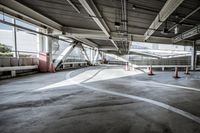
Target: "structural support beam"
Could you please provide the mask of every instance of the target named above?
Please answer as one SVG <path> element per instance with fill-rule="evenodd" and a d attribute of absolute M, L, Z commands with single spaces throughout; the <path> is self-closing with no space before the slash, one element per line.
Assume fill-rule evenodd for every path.
<path fill-rule="evenodd" d="M 110 30 L 105 21 L 98 10 L 93 1 L 94 0 L 79 0 L 79 1 L 88 13 L 96 23 L 98 25 L 108 38 L 110 38 L 111 41 L 118 51 L 118 49 L 119 49 L 117 45 L 112 39 L 110 36 Z"/>
<path fill-rule="evenodd" d="M 191 55 L 191 70 L 196 70 L 197 60 L 197 49 L 196 42 L 194 41 Z"/>
<path fill-rule="evenodd" d="M 134 50 L 130 50 L 129 53 L 129 55 L 139 55 L 147 57 L 158 58 L 162 58 L 159 56 L 148 53 L 135 51 Z"/>
<path fill-rule="evenodd" d="M 197 26 L 196 26 L 193 28 L 183 33 L 178 35 L 175 37 L 174 38 L 174 43 L 176 43 L 189 38 L 194 36 L 200 34 L 200 25 L 199 25 Z"/>
<path fill-rule="evenodd" d="M 145 33 L 144 36 L 145 34 L 145 40 L 148 40 L 151 35 L 159 28 L 162 24 L 176 9 L 184 0 L 167 0 L 167 1 L 161 10 L 152 23 L 149 28 Z"/>
<path fill-rule="evenodd" d="M 64 35 L 70 37 L 86 38 L 96 39 L 100 38 L 99 39 L 107 38 L 108 39 L 110 38 L 106 36 L 103 31 L 99 30 L 87 29 L 72 27 L 64 27 L 63 30 Z"/>
<path fill-rule="evenodd" d="M 75 39 L 79 39 L 79 41 L 84 40 L 88 42 L 88 39 L 87 38 L 93 39 L 104 40 L 110 40 L 110 38 L 106 36 L 103 32 L 104 31 L 97 30 L 87 29 L 72 27 L 64 27 L 63 29 L 65 36 L 70 37 Z M 140 35 L 134 34 L 129 33 L 127 37 L 124 37 L 124 36 L 120 34 L 115 32 L 111 32 L 110 34 L 112 38 L 113 41 L 120 41 L 128 39 L 127 41 L 145 42 L 153 43 L 171 44 L 173 44 L 175 43 L 174 38 L 158 37 L 152 36 L 147 40 L 145 41 L 145 37 L 144 35 Z M 179 45 L 190 45 L 191 47 L 192 41 L 187 40 L 183 40 L 179 42 L 176 43 Z M 91 44 L 91 41 L 88 43 Z M 87 40 L 85 40 L 86 38 Z M 94 43 L 93 44 L 94 46 Z"/>
<path fill-rule="evenodd" d="M 74 3 L 73 4 L 71 0 L 66 0 L 79 14 L 80 12 L 80 11 Z"/>
<path fill-rule="evenodd" d="M 53 38 L 67 42 L 69 42 L 67 40 L 59 38 L 53 35 L 52 35 L 42 32 L 27 28 L 28 27 L 24 27 L 13 23 L 8 22 L 4 20 L 0 20 L 0 23 L 6 24 L 7 25 L 12 26 L 18 29 L 19 29 L 32 33 L 38 34 L 49 37 Z"/>
<path fill-rule="evenodd" d="M 58 30 L 62 31 L 62 25 L 48 18 L 26 6 L 14 0 L 0 0 L 0 11 L 11 15 L 31 23 L 42 27 L 47 27 Z"/>
<path fill-rule="evenodd" d="M 126 62 L 133 67 L 139 67 L 137 65 L 133 64 L 128 60 L 120 56 L 113 54 L 106 54 L 106 55 L 116 59 L 123 62 Z"/>
<path fill-rule="evenodd" d="M 63 59 L 66 57 L 72 52 L 75 47 L 79 42 L 76 41 L 72 43 L 71 42 L 70 46 L 67 47 L 58 57 L 54 62 L 54 67 L 57 68 Z"/>
<path fill-rule="evenodd" d="M 97 48 L 95 51 L 94 62 L 93 63 L 94 65 L 97 64 L 98 59 L 99 55 L 99 50 Z"/>
<path fill-rule="evenodd" d="M 168 31 L 170 31 L 183 22 L 187 19 L 198 11 L 200 10 L 200 6 L 199 5 L 196 9 L 189 13 L 186 17 L 182 18 L 179 22 L 170 28 L 169 29 Z"/>
<path fill-rule="evenodd" d="M 98 45 L 95 43 L 85 38 L 72 37 L 74 38 L 74 39 L 83 43 L 91 47 L 94 47 L 98 48 Z"/>
<path fill-rule="evenodd" d="M 82 44 L 78 45 L 81 47 L 82 53 L 83 54 L 86 61 L 90 64 L 91 64 L 91 62 L 87 54 L 87 53 Z"/>
<path fill-rule="evenodd" d="M 18 58 L 19 57 L 18 53 L 17 44 L 17 28 L 15 27 L 13 27 L 13 36 L 14 50 L 14 57 Z M 14 17 L 13 22 L 13 24 L 16 24 L 16 21 Z"/>

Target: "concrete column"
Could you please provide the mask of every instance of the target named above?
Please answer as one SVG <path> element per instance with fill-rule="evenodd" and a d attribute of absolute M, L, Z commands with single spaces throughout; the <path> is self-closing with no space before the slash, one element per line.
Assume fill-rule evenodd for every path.
<path fill-rule="evenodd" d="M 94 64 L 97 64 L 97 62 L 99 55 L 99 50 L 97 48 L 95 51 Z"/>
<path fill-rule="evenodd" d="M 93 53 L 93 48 L 91 48 L 90 51 L 90 60 L 93 65 L 94 56 Z"/>
<path fill-rule="evenodd" d="M 197 56 L 196 51 L 197 51 L 196 47 L 196 43 L 194 42 L 193 44 L 191 56 L 191 70 L 196 70 L 197 58 Z"/>
<path fill-rule="evenodd" d="M 14 50 L 14 57 L 19 58 L 17 47 L 17 29 L 14 25 L 13 27 L 13 36 Z M 14 17 L 13 22 L 13 24 L 16 25 L 16 21 Z"/>
<path fill-rule="evenodd" d="M 48 43 L 47 41 L 48 45 L 47 50 L 48 51 L 49 59 L 49 63 L 52 64 L 53 63 L 52 52 L 53 48 L 52 50 L 53 40 L 51 37 L 48 37 Z"/>
<path fill-rule="evenodd" d="M 45 52 L 46 54 L 46 47 L 45 49 L 46 45 L 45 38 L 43 35 L 37 34 L 37 52 L 40 53 L 44 53 Z M 44 30 L 39 28 L 35 29 L 39 32 L 44 32 Z M 36 56 L 39 57 L 39 54 Z"/>
<path fill-rule="evenodd" d="M 53 66 L 52 50 L 53 40 L 53 38 L 45 36 L 38 35 L 38 48 L 40 53 L 39 58 L 39 67 L 40 71 L 45 72 L 54 72 L 55 70 Z M 42 32 L 47 34 L 51 35 L 53 31 L 49 29 L 41 29 Z"/>
<path fill-rule="evenodd" d="M 48 51 L 48 39 L 49 37 L 43 35 L 37 34 L 37 49 L 39 53 L 47 53 Z M 45 29 L 38 28 L 36 29 L 39 33 L 40 32 L 47 34 L 49 32 Z"/>

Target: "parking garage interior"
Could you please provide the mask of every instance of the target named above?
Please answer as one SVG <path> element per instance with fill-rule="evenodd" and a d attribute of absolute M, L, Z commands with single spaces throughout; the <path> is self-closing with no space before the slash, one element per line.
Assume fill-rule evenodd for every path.
<path fill-rule="evenodd" d="M 0 133 L 122 133 L 200 133 L 200 35 L 200 0 L 33 0 L 0 0 Z"/>

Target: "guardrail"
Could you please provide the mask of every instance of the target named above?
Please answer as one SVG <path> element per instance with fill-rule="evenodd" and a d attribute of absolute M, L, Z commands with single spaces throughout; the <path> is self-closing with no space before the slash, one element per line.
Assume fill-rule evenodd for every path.
<path fill-rule="evenodd" d="M 189 68 L 192 66 L 188 65 L 136 65 L 138 66 L 133 68 L 150 68 L 148 67 L 157 68 L 161 68 L 163 72 L 165 69 L 166 68 L 177 68 L 175 67 L 182 68 Z"/>

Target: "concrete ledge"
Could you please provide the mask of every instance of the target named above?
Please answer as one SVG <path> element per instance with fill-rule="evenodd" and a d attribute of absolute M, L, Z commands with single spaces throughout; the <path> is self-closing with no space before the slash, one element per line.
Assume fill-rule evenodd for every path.
<path fill-rule="evenodd" d="M 37 69 L 38 67 L 38 65 L 35 65 L 31 66 L 20 66 L 6 67 L 0 67 L 0 72 L 7 71 L 11 71 L 24 70 L 33 69 Z"/>
<path fill-rule="evenodd" d="M 11 77 L 15 77 L 16 75 L 16 71 L 23 70 L 29 70 L 34 69 L 38 69 L 38 65 L 35 65 L 31 66 L 20 66 L 6 67 L 0 67 L 0 72 L 12 71 L 11 72 Z"/>

